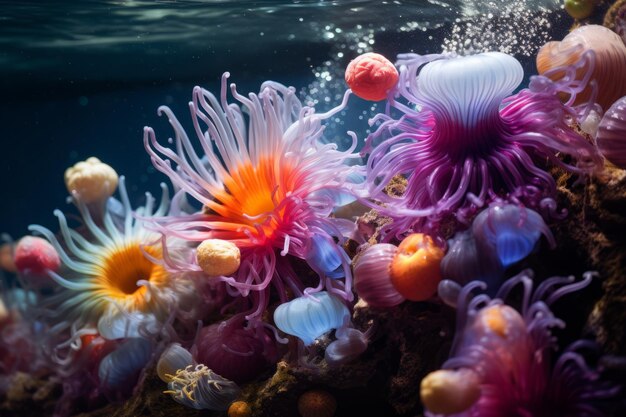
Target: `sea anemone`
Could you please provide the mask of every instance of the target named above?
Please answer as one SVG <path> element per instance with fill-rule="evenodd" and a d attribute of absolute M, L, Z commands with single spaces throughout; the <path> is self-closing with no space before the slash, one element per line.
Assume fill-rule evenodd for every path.
<path fill-rule="evenodd" d="M 367 348 L 369 344 L 369 339 L 373 331 L 374 327 L 370 327 L 370 329 L 364 333 L 357 329 L 345 327 L 344 326 L 337 329 L 335 335 L 337 339 L 329 344 L 325 350 L 324 357 L 327 364 L 332 367 L 339 366 L 352 361 L 362 354 Z"/>
<path fill-rule="evenodd" d="M 190 352 L 178 343 L 172 343 L 163 351 L 157 363 L 156 371 L 160 379 L 167 383 L 171 382 L 171 376 L 176 374 L 177 369 L 185 369 L 187 366 L 195 364 L 192 356 Z"/>
<path fill-rule="evenodd" d="M 550 230 L 541 216 L 537 212 L 517 204 L 507 203 L 501 200 L 496 200 L 476 216 L 473 221 L 470 229 L 456 233 L 448 243 L 449 248 L 441 263 L 441 269 L 443 278 L 462 284 L 466 284 L 472 280 L 479 280 L 486 283 L 491 294 L 495 293 L 507 267 L 525 258 L 534 250 L 541 235 L 545 236 L 551 248 L 555 247 L 556 243 Z"/>
<path fill-rule="evenodd" d="M 124 341 L 114 350 L 103 358 L 99 364 L 98 373 L 99 383 L 102 389 L 110 398 L 121 399 L 128 397 L 132 393 L 136 386 L 141 373 L 148 363 L 152 358 L 154 347 L 152 342 L 143 338 L 129 338 Z"/>
<path fill-rule="evenodd" d="M 441 280 L 441 261 L 445 253 L 430 236 L 420 233 L 413 233 L 404 238 L 400 244 L 390 266 L 390 276 L 392 284 L 401 295 L 410 301 L 424 301 L 430 298 L 436 293 L 438 284 Z"/>
<path fill-rule="evenodd" d="M 574 82 L 582 81 L 585 77 L 589 77 L 589 82 L 583 82 L 584 89 L 578 93 L 573 101 L 575 105 L 584 103 L 588 101 L 598 103 L 605 112 L 614 101 L 626 94 L 626 46 L 620 37 L 614 32 L 604 26 L 596 25 L 584 25 L 572 31 L 560 41 L 549 42 L 540 49 L 536 57 L 538 73 L 545 75 L 554 80 L 568 79 L 571 75 L 564 71 L 554 71 L 559 67 L 571 65 L 581 60 L 583 54 L 592 51 L 596 59 L 581 66 L 574 75 Z"/>
<path fill-rule="evenodd" d="M 574 282 L 574 277 L 556 277 L 545 280 L 533 291 L 532 272 L 525 271 L 504 283 L 493 300 L 484 294 L 470 295 L 478 288 L 485 288 L 485 284 L 477 281 L 468 284 L 460 292 L 456 302 L 458 309 L 457 328 L 450 359 L 442 366 L 446 371 L 443 378 L 428 377 L 422 388 L 424 403 L 436 405 L 426 415 L 431 416 L 445 415 L 458 417 L 483 416 L 503 417 L 514 416 L 603 416 L 601 402 L 615 396 L 619 389 L 601 380 L 599 371 L 589 366 L 580 352 L 594 345 L 588 341 L 577 341 L 569 347 L 552 364 L 552 355 L 557 345 L 551 329 L 565 326 L 564 322 L 554 316 L 550 308 L 553 303 L 567 294 L 585 287 L 592 281 L 593 273 L 585 273 L 582 281 Z M 510 292 L 518 285 L 524 290 L 520 312 L 505 303 Z M 458 400 L 462 392 L 466 401 Z M 466 378 L 457 378 L 465 372 Z"/>
<path fill-rule="evenodd" d="M 355 261 L 354 268 L 355 289 L 358 295 L 371 306 L 377 308 L 386 308 L 393 307 L 400 304 L 406 300 L 398 291 L 392 283 L 390 271 L 392 262 L 398 250 L 397 246 L 387 243 L 378 243 L 370 246 L 363 250 L 358 256 Z"/>
<path fill-rule="evenodd" d="M 508 204 L 500 202 L 494 202 L 477 216 L 472 223 L 472 233 L 483 251 L 495 251 L 502 265 L 507 267 L 529 255 L 534 249 L 541 235 L 545 236 L 552 248 L 556 247 L 556 243 L 550 230 L 540 215 L 535 211 L 516 204 Z"/>
<path fill-rule="evenodd" d="M 370 123 L 381 122 L 376 131 L 368 137 L 364 152 L 368 154 L 367 173 L 370 195 L 383 206 L 376 209 L 395 220 L 383 230 L 385 240 L 412 231 L 439 233 L 443 220 L 452 220 L 466 224 L 481 205 L 498 197 L 521 201 L 530 207 L 539 207 L 544 199 L 556 195 L 556 185 L 551 175 L 535 165 L 533 157 L 539 157 L 575 173 L 589 173 L 601 166 L 601 159 L 594 147 L 567 125 L 568 117 L 576 116 L 573 110 L 560 102 L 557 92 L 567 89 L 573 96 L 583 87 L 570 85 L 564 80 L 556 84 L 545 77 L 533 77 L 529 88 L 510 96 L 523 79 L 522 65 L 514 58 L 505 54 L 493 52 L 463 57 L 444 55 L 429 55 L 405 54 L 399 56 L 400 77 L 397 94 L 409 104 L 391 98 L 390 107 L 400 112 L 401 116 L 398 120 L 390 114 L 379 114 Z M 401 196 L 387 195 L 385 188 L 397 174 L 407 178 L 406 190 Z M 558 158 L 557 153 L 571 155 L 578 161 L 576 166 Z M 575 67 L 567 67 L 562 70 L 568 73 L 575 71 Z"/>
<path fill-rule="evenodd" d="M 471 229 L 456 233 L 448 242 L 448 251 L 442 260 L 441 265 L 442 277 L 446 280 L 450 280 L 463 285 L 468 283 L 473 280 L 479 280 L 487 283 L 490 288 L 497 288 L 502 277 L 505 269 L 493 247 L 480 247 L 483 245 L 478 245 Z"/>
<path fill-rule="evenodd" d="M 53 245 L 62 262 L 62 272 L 58 273 L 48 269 L 49 276 L 60 286 L 54 294 L 45 296 L 43 303 L 46 307 L 43 317 L 54 324 L 54 333 L 72 328 L 73 338 L 80 337 L 81 329 L 89 325 L 116 332 L 116 337 L 136 336 L 136 334 L 117 334 L 117 330 L 147 327 L 146 322 L 157 321 L 162 323 L 171 316 L 187 308 L 193 308 L 196 296 L 189 278 L 174 275 L 157 263 L 163 256 L 160 247 L 152 245 L 160 236 L 144 227 L 144 222 L 134 216 L 145 217 L 166 215 L 169 203 L 166 186 L 162 184 L 163 194 L 160 205 L 154 210 L 155 199 L 147 192 L 145 206 L 132 211 L 123 176 L 120 180 L 119 191 L 122 203 L 109 204 L 102 219 L 93 218 L 85 204 L 80 200 L 75 200 L 86 229 L 81 232 L 70 228 L 64 214 L 59 209 L 54 212 L 59 221 L 61 239 L 43 226 L 31 225 L 30 230 L 43 236 Z M 167 255 L 173 257 L 176 251 L 172 250 Z M 58 346 L 71 346 L 71 341 Z M 121 212 L 116 211 L 117 204 L 121 207 Z"/>
<path fill-rule="evenodd" d="M 15 248 L 14 255 L 14 260 L 16 268 L 23 282 L 29 287 L 36 288 L 47 287 L 54 283 L 48 276 L 47 271 L 58 272 L 61 265 L 61 261 L 54 247 L 46 240 L 39 237 L 26 236 L 19 240 Z"/>
<path fill-rule="evenodd" d="M 336 297 L 324 291 L 310 295 L 306 295 L 282 304 L 274 311 L 274 321 L 279 329 L 288 334 L 296 336 L 307 346 L 311 345 L 316 339 L 333 329 L 337 329 L 343 326 L 346 320 L 350 318 L 350 313 L 347 307 Z"/>
<path fill-rule="evenodd" d="M 274 82 L 263 83 L 259 94 L 239 95 L 234 84 L 230 86 L 231 93 L 241 106 L 227 102 L 227 74 L 222 77 L 222 91 L 219 99 L 200 87 L 194 87 L 192 101 L 189 105 L 198 142 L 204 155 L 201 159 L 180 123 L 168 107 L 161 106 L 158 113 L 166 115 L 175 132 L 175 150 L 163 146 L 156 139 L 154 131 L 147 126 L 144 130 L 144 143 L 155 167 L 167 175 L 176 186 L 200 202 L 204 207 L 202 212 L 194 215 L 164 217 L 154 221 L 154 228 L 163 234 L 165 247 L 171 238 L 180 238 L 193 243 L 215 238 L 233 242 L 241 251 L 241 265 L 233 275 L 216 277 L 228 284 L 231 295 L 246 297 L 250 305 L 246 318 L 258 324 L 270 301 L 270 288 L 274 288 L 281 303 L 303 294 L 304 285 L 292 268 L 294 258 L 305 260 L 319 274 L 320 284 L 313 291 L 324 289 L 345 299 L 352 299 L 350 261 L 340 244 L 354 228 L 354 224 L 348 220 L 329 217 L 337 199 L 353 190 L 355 185 L 350 181 L 361 168 L 346 163 L 359 156 L 353 153 L 357 138 L 352 134 L 353 144 L 346 152 L 337 151 L 337 145 L 320 141 L 324 129 L 321 122 L 346 107 L 348 92 L 340 105 L 326 113 L 316 114 L 312 108 L 302 106 L 293 89 Z M 178 262 L 165 258 L 169 270 L 197 271 L 202 268 L 195 262 Z"/>

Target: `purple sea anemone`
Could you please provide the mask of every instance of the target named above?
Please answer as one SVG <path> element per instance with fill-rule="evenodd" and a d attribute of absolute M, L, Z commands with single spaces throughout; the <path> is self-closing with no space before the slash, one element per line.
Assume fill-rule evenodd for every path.
<path fill-rule="evenodd" d="M 484 294 L 472 296 L 474 290 L 486 287 L 484 283 L 475 281 L 465 286 L 460 292 L 456 302 L 458 310 L 457 332 L 450 357 L 441 370 L 427 376 L 422 383 L 422 399 L 429 410 L 427 416 L 484 417 L 502 417 L 521 416 L 528 417 L 561 416 L 566 417 L 603 416 L 602 401 L 615 396 L 619 389 L 601 380 L 599 372 L 586 364 L 581 352 L 593 346 L 590 341 L 578 341 L 571 345 L 553 363 L 552 356 L 557 346 L 551 329 L 565 326 L 564 322 L 553 315 L 549 306 L 565 295 L 585 287 L 592 281 L 593 273 L 586 273 L 582 281 L 574 282 L 574 277 L 554 277 L 543 282 L 533 291 L 532 273 L 526 271 L 505 282 L 493 300 Z M 504 303 L 512 289 L 521 285 L 524 291 L 520 311 Z"/>
<path fill-rule="evenodd" d="M 354 265 L 354 269 L 355 289 L 358 295 L 374 308 L 389 308 L 400 304 L 406 300 L 398 291 L 394 286 L 391 279 L 391 264 L 398 251 L 398 247 L 388 243 L 379 243 L 368 247 L 361 252 Z"/>
<path fill-rule="evenodd" d="M 164 235 L 164 248 L 175 237 L 195 244 L 208 239 L 220 239 L 232 242 L 241 250 L 241 265 L 233 275 L 216 277 L 227 284 L 231 295 L 249 300 L 246 317 L 253 325 L 258 324 L 270 301 L 270 289 L 274 288 L 280 301 L 285 302 L 292 296 L 302 296 L 305 286 L 292 267 L 294 259 L 305 260 L 319 276 L 320 284 L 309 293 L 324 289 L 345 299 L 352 299 L 350 260 L 337 241 L 342 242 L 355 226 L 351 221 L 329 217 L 336 202 L 355 185 L 349 181 L 361 168 L 346 163 L 359 156 L 352 152 L 357 144 L 355 136 L 351 148 L 341 153 L 335 144 L 320 141 L 324 129 L 321 123 L 345 107 L 348 93 L 340 105 L 326 113 L 316 114 L 312 108 L 302 106 L 293 89 L 274 82 L 263 83 L 259 94 L 240 95 L 232 83 L 230 87 L 232 95 L 242 105 L 227 103 L 228 73 L 222 76 L 222 90 L 219 99 L 200 87 L 193 88 L 193 101 L 189 104 L 201 157 L 170 108 L 162 106 L 158 112 L 167 116 L 175 132 L 174 149 L 163 146 L 157 141 L 153 129 L 146 127 L 144 133 L 145 146 L 156 168 L 167 175 L 175 185 L 204 205 L 203 212 L 188 216 L 162 217 L 153 226 Z M 199 271 L 198 262 L 180 262 L 164 257 L 166 265 L 170 270 Z"/>
<path fill-rule="evenodd" d="M 404 54 L 399 56 L 400 79 L 397 92 L 404 102 L 392 98 L 389 103 L 390 109 L 399 111 L 400 117 L 396 119 L 390 112 L 376 116 L 370 123 L 381 122 L 377 130 L 369 136 L 363 153 L 368 153 L 367 173 L 370 195 L 381 204 L 380 211 L 395 220 L 387 229 L 387 239 L 413 231 L 437 232 L 442 220 L 450 217 L 465 224 L 478 207 L 498 197 L 518 200 L 530 207 L 538 207 L 543 199 L 554 196 L 556 189 L 554 178 L 535 164 L 535 158 L 542 158 L 575 173 L 590 173 L 601 165 L 601 159 L 592 145 L 569 127 L 567 119 L 575 116 L 574 110 L 561 103 L 557 94 L 564 89 L 573 96 L 583 87 L 569 84 L 576 70 L 574 66 L 561 68 L 567 75 L 557 83 L 540 76 L 534 77 L 529 88 L 511 96 L 523 79 L 522 65 L 514 58 L 505 54 L 493 52 L 464 57 L 437 55 Z M 407 177 L 407 187 L 402 196 L 386 195 L 385 188 L 397 174 Z M 557 153 L 570 155 L 578 162 L 574 165 L 559 158 Z"/>
<path fill-rule="evenodd" d="M 198 365 L 189 365 L 183 369 L 179 369 L 168 384 L 168 390 L 163 392 L 171 395 L 174 400 L 188 407 L 196 409 L 221 410 L 226 410 L 231 403 L 240 395 L 241 390 L 235 383 L 219 375 L 204 365 L 200 364 Z"/>
<path fill-rule="evenodd" d="M 501 263 L 506 267 L 528 256 L 534 249 L 542 233 L 546 238 L 553 249 L 556 245 L 553 235 L 541 216 L 537 212 L 515 204 L 504 204 L 500 202 L 494 202 L 474 219 L 472 226 L 472 233 L 479 244 L 484 250 L 488 248 L 497 254 Z"/>

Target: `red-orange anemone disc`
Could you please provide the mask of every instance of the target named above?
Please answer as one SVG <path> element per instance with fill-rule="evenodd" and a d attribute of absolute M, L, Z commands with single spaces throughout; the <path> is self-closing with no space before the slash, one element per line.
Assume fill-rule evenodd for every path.
<path fill-rule="evenodd" d="M 388 59 L 381 55 L 376 53 L 366 53 L 360 55 L 350 62 L 346 69 L 345 76 L 345 80 L 355 95 L 363 99 L 373 101 L 380 101 L 386 99 L 388 92 L 398 83 L 398 72 L 393 64 Z"/>
<path fill-rule="evenodd" d="M 391 281 L 398 292 L 408 300 L 417 301 L 424 301 L 435 295 L 441 276 L 440 264 L 445 252 L 435 243 L 431 237 L 420 233 L 416 233 L 408 236 L 402 241 L 392 262 L 390 268 Z"/>

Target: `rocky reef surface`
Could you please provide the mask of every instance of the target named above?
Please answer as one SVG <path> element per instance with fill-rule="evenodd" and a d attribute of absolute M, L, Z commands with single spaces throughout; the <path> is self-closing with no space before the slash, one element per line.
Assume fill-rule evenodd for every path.
<path fill-rule="evenodd" d="M 253 416 L 298 416 L 297 404 L 300 394 L 312 389 L 322 389 L 333 395 L 337 401 L 336 417 L 376 411 L 378 415 L 416 416 L 422 412 L 419 396 L 419 383 L 426 374 L 438 368 L 446 360 L 454 332 L 455 311 L 437 300 L 430 302 L 406 302 L 393 309 L 381 310 L 371 308 L 361 300 L 354 306 L 353 319 L 356 328 L 363 331 L 375 327 L 369 348 L 357 361 L 331 369 L 319 358 L 321 365 L 313 367 L 299 365 L 296 360 L 279 362 L 274 373 L 242 387 L 241 399 L 249 403 Z M 553 251 L 547 248 L 533 254 L 506 275 L 531 267 L 540 279 L 554 275 L 572 275 L 580 277 L 584 271 L 595 270 L 600 275 L 589 288 L 572 295 L 555 306 L 556 315 L 567 318 L 568 326 L 557 333 L 563 345 L 582 336 L 596 339 L 608 355 L 603 364 L 610 378 L 626 383 L 626 364 L 620 357 L 626 354 L 626 171 L 608 167 L 602 176 L 580 180 L 564 172 L 553 171 L 559 187 L 558 204 L 569 211 L 567 217 L 550 225 L 559 244 Z M 75 415 L 97 417 L 226 415 L 223 413 L 192 410 L 177 403 L 163 393 L 165 386 L 151 368 L 133 398 L 122 404 L 108 404 L 97 410 Z M 50 415 L 61 388 L 57 384 L 44 378 L 18 373 L 10 382 L 11 389 L 0 405 L 0 414 L 4 416 L 33 416 Z M 374 231 L 387 221 L 372 210 L 359 219 L 360 227 Z M 326 340 L 318 341 L 321 353 Z"/>

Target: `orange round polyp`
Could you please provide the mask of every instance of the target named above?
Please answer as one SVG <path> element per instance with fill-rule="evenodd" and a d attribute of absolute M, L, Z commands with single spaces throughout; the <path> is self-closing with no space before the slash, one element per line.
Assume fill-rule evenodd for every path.
<path fill-rule="evenodd" d="M 430 236 L 419 233 L 415 233 L 406 237 L 399 246 L 390 268 L 391 281 L 398 292 L 407 299 L 413 301 L 423 301 L 429 299 L 436 293 L 438 284 L 441 280 L 440 264 L 444 254 L 443 250 L 437 246 Z"/>

